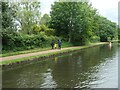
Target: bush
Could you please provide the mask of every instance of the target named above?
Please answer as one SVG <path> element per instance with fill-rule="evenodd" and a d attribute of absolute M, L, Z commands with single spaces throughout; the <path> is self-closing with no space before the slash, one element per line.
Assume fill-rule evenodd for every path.
<path fill-rule="evenodd" d="M 11 33 L 7 32 L 2 32 L 2 47 L 3 45 L 2 50 L 13 50 L 11 51 L 23 50 L 28 49 L 39 48 L 37 47 L 41 48 L 45 47 L 50 46 L 50 42 L 56 38 L 57 37 L 52 36 L 48 36 L 43 33 L 39 33 L 38 35 L 32 34 L 34 35 L 29 35 L 21 34 L 16 32 L 12 33 L 14 32 Z"/>
<path fill-rule="evenodd" d="M 95 42 L 99 42 L 100 41 L 100 37 L 96 36 L 93 36 L 90 40 L 90 42 L 94 43 Z"/>
<path fill-rule="evenodd" d="M 55 30 L 51 28 L 49 28 L 45 25 L 38 25 L 40 26 L 35 25 L 31 28 L 33 29 L 33 34 L 38 34 L 43 33 L 48 36 L 53 35 L 55 34 Z"/>

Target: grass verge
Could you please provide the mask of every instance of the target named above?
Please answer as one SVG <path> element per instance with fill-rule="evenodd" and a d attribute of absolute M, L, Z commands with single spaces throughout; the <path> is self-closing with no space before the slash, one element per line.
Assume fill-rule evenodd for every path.
<path fill-rule="evenodd" d="M 12 51 L 7 53 L 1 54 L 0 55 L 1 56 L 3 57 L 15 55 L 24 54 L 36 52 L 48 50 L 52 49 L 49 47 L 47 48 L 37 48 L 30 50 L 26 50 L 22 51 L 12 52 Z"/>
<path fill-rule="evenodd" d="M 16 52 L 11 51 L 1 54 L 0 53 L 0 57 L 4 57 L 11 56 L 15 55 L 24 54 L 30 53 L 43 51 L 50 50 L 52 48 L 50 47 L 45 47 L 43 48 L 37 48 L 29 50 L 20 51 L 16 51 Z M 63 42 L 62 44 L 62 48 L 73 46 L 73 45 L 67 42 Z"/>

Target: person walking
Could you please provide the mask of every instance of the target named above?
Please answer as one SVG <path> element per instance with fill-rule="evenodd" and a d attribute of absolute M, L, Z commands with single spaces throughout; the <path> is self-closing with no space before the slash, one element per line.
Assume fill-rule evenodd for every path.
<path fill-rule="evenodd" d="M 51 46 L 53 50 L 54 48 L 54 41 L 52 39 Z"/>
<path fill-rule="evenodd" d="M 58 40 L 58 48 L 61 49 L 61 42 L 62 41 Z"/>
<path fill-rule="evenodd" d="M 54 49 L 57 49 L 57 43 L 54 44 Z"/>

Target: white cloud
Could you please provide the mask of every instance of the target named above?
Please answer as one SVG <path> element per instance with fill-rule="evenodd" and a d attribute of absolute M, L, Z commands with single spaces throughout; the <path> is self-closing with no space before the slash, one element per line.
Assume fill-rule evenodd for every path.
<path fill-rule="evenodd" d="M 92 2 L 93 8 L 94 6 L 97 10 L 98 8 L 98 12 L 103 16 L 106 17 L 110 20 L 114 22 L 118 23 L 118 1 L 120 0 L 89 0 Z"/>

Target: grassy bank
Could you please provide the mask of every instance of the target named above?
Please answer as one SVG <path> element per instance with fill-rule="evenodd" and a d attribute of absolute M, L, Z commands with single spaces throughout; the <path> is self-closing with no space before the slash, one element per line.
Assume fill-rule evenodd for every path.
<path fill-rule="evenodd" d="M 48 47 L 40 48 L 36 48 L 28 50 L 20 51 L 8 51 L 4 52 L 1 54 L 0 55 L 2 57 L 10 56 L 15 55 L 24 54 L 36 52 L 49 50 L 52 48 L 49 46 Z M 62 48 L 73 46 L 73 45 L 67 42 L 63 42 L 62 44 Z"/>
<path fill-rule="evenodd" d="M 0 63 L 2 65 L 9 65 L 15 63 L 19 63 L 17 62 L 22 63 L 20 62 L 34 61 L 34 60 L 39 58 L 43 59 L 48 57 L 48 58 L 52 56 L 63 54 L 74 51 L 87 48 L 95 46 L 102 44 L 108 44 L 108 42 L 101 42 L 103 43 L 99 42 L 101 43 L 94 43 L 84 46 L 71 47 L 71 48 L 63 50 L 65 49 L 63 49 L 56 52 L 49 52 L 45 54 L 35 56 L 31 56 L 29 57 L 23 58 L 12 60 L 2 61 L 2 63 Z"/>

